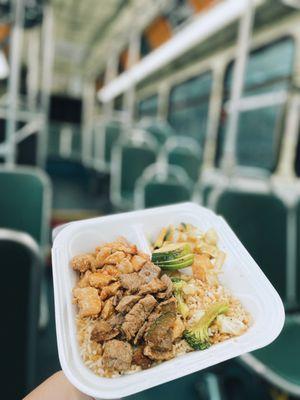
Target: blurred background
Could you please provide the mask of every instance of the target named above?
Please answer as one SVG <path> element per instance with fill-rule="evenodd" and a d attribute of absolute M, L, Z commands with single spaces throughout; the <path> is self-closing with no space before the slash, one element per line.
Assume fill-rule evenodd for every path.
<path fill-rule="evenodd" d="M 0 0 L 0 250 L 2 275 L 0 296 L 2 305 L 1 346 L 1 374 L 3 399 L 17 399 L 60 368 L 56 345 L 50 251 L 52 229 L 58 225 L 79 219 L 136 209 L 191 200 L 210 208 L 224 216 L 281 295 L 285 305 L 287 316 L 284 328 L 278 339 L 266 348 L 130 397 L 143 400 L 172 398 L 178 400 L 294 399 L 300 396 L 300 49 L 300 0 Z"/>

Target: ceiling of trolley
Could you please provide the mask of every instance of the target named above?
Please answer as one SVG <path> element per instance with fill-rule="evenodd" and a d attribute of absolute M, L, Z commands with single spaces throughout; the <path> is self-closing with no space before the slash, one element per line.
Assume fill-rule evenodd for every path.
<path fill-rule="evenodd" d="M 109 54 L 120 51 L 128 41 L 131 34 L 136 30 L 140 30 L 172 3 L 173 0 L 52 0 L 54 13 L 55 37 L 55 58 L 53 86 L 53 91 L 74 91 L 79 90 L 82 72 L 87 77 L 94 77 L 102 71 Z"/>

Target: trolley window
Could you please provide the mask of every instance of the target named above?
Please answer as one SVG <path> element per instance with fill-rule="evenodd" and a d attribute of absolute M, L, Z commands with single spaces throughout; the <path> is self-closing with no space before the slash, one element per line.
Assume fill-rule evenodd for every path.
<path fill-rule="evenodd" d="M 212 74 L 210 71 L 188 80 L 175 86 L 171 89 L 169 100 L 169 110 L 168 119 L 170 124 L 179 135 L 187 135 L 197 139 L 202 146 L 204 143 L 207 126 L 210 94 L 212 85 Z"/>
<path fill-rule="evenodd" d="M 153 95 L 140 101 L 137 106 L 137 113 L 139 118 L 150 117 L 157 117 L 158 111 L 158 96 L 159 95 L 155 94 Z"/>
<path fill-rule="evenodd" d="M 286 104 L 284 95 L 290 88 L 293 69 L 294 49 L 294 42 L 292 38 L 287 37 L 280 40 L 264 46 L 250 53 L 246 70 L 243 97 L 257 96 L 256 101 L 257 106 L 249 105 L 248 110 L 246 105 L 240 113 L 237 137 L 236 150 L 236 154 L 237 164 L 242 166 L 262 168 L 271 172 L 275 169 L 278 159 L 282 133 L 282 128 L 285 108 Z M 229 103 L 231 86 L 232 86 L 234 61 L 232 61 L 227 68 L 224 81 L 223 104 L 223 108 L 220 123 L 217 145 L 216 161 L 216 165 L 220 166 L 223 150 L 226 132 L 228 118 L 227 109 Z M 280 92 L 282 93 L 282 100 L 274 102 L 274 96 L 265 96 L 274 93 L 277 97 Z"/>

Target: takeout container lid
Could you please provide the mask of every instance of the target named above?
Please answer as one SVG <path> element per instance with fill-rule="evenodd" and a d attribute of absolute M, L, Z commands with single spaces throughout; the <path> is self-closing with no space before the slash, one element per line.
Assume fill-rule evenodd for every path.
<path fill-rule="evenodd" d="M 193 203 L 180 203 L 182 204 L 161 207 L 113 215 L 73 222 L 57 232 L 52 249 L 54 292 L 56 327 L 59 358 L 63 371 L 72 384 L 81 391 L 97 399 L 114 399 L 130 395 L 163 383 L 173 380 L 267 345 L 279 335 L 284 323 L 284 309 L 281 299 L 274 288 L 223 218 L 209 210 Z M 212 227 L 217 231 L 219 238 L 219 246 L 227 255 L 220 280 L 242 303 L 252 316 L 252 323 L 247 332 L 240 336 L 212 346 L 208 350 L 191 352 L 162 363 L 149 369 L 113 378 L 104 378 L 96 375 L 82 362 L 76 337 L 75 314 L 75 307 L 72 303 L 72 289 L 76 280 L 76 275 L 69 264 L 72 257 L 81 253 L 93 251 L 97 245 L 112 240 L 121 235 L 137 245 L 139 250 L 150 253 L 149 239 L 154 238 L 161 228 L 170 224 L 176 225 L 182 222 L 191 223 L 204 231 Z"/>

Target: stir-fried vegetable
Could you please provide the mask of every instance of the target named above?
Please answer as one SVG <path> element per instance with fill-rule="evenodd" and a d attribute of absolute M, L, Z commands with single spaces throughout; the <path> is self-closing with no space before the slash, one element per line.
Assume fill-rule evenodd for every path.
<path fill-rule="evenodd" d="M 203 317 L 194 325 L 190 328 L 184 332 L 184 338 L 193 349 L 198 350 L 202 350 L 207 349 L 210 345 L 209 338 L 209 334 L 208 330 L 210 326 L 219 314 L 222 314 L 228 311 L 228 304 L 224 302 L 218 302 L 220 303 L 215 303 L 211 306 L 206 311 Z"/>
<path fill-rule="evenodd" d="M 177 301 L 177 308 L 180 313 L 183 317 L 184 319 L 188 316 L 189 312 L 189 309 L 183 298 L 183 290 L 187 283 L 183 280 L 179 278 L 172 278 L 173 288 L 173 293 Z"/>

